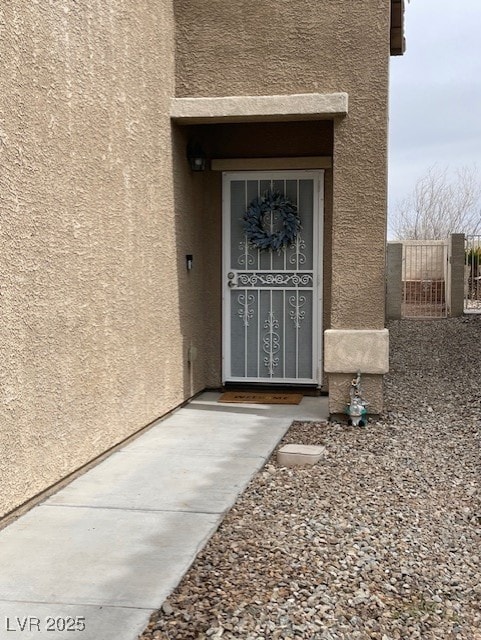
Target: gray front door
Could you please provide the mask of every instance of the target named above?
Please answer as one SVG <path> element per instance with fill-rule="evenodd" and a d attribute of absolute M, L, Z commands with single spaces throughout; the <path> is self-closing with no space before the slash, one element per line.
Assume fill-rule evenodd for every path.
<path fill-rule="evenodd" d="M 247 172 L 225 173 L 223 179 L 223 239 L 224 247 L 223 272 L 223 382 L 243 382 L 305 384 L 320 384 L 321 278 L 321 251 L 323 171 L 277 171 L 273 172 Z M 292 242 L 278 250 L 256 248 L 248 241 L 244 229 L 243 221 L 246 210 L 255 199 L 268 191 L 280 193 L 296 206 L 301 222 L 301 229 Z M 274 230 L 279 228 L 279 221 L 275 215 L 263 222 Z"/>

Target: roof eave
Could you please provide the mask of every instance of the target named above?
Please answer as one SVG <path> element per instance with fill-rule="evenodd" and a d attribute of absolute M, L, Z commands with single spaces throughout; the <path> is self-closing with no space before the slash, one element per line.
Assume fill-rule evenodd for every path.
<path fill-rule="evenodd" d="M 404 15 L 405 5 L 404 0 L 391 0 L 391 11 L 390 34 L 390 51 L 391 55 L 396 56 L 403 55 L 406 49 L 406 44 L 404 32 Z"/>

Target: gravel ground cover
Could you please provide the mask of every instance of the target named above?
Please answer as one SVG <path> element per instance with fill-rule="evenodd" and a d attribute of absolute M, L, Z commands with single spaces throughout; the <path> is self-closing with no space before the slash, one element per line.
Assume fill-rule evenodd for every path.
<path fill-rule="evenodd" d="M 290 469 L 278 467 L 274 456 L 248 487 L 170 598 L 153 617 L 141 640 L 239 639 L 246 640 L 296 639 L 481 640 L 481 516 L 480 493 L 481 457 L 481 317 L 471 317 L 442 320 L 406 320 L 391 323 L 391 371 L 386 380 L 386 411 L 381 420 L 370 422 L 364 429 L 324 423 L 294 423 L 282 443 L 323 444 L 329 455 L 315 467 Z"/>

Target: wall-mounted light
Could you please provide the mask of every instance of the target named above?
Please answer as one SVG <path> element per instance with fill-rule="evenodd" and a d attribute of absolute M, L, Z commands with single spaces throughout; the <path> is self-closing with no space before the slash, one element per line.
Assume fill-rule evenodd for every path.
<path fill-rule="evenodd" d="M 205 152 L 200 144 L 197 142 L 190 141 L 187 146 L 187 157 L 192 171 L 205 171 L 207 164 L 207 158 Z"/>

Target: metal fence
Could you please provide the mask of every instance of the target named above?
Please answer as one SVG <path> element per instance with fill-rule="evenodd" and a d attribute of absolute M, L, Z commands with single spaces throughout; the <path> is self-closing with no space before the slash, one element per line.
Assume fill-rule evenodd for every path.
<path fill-rule="evenodd" d="M 468 313 L 481 313 L 481 235 L 465 235 L 465 259 L 464 282 L 464 311 Z"/>
<path fill-rule="evenodd" d="M 402 297 L 401 316 L 409 318 L 447 318 L 447 282 L 448 244 L 444 241 L 408 241 L 403 243 L 402 268 Z"/>

